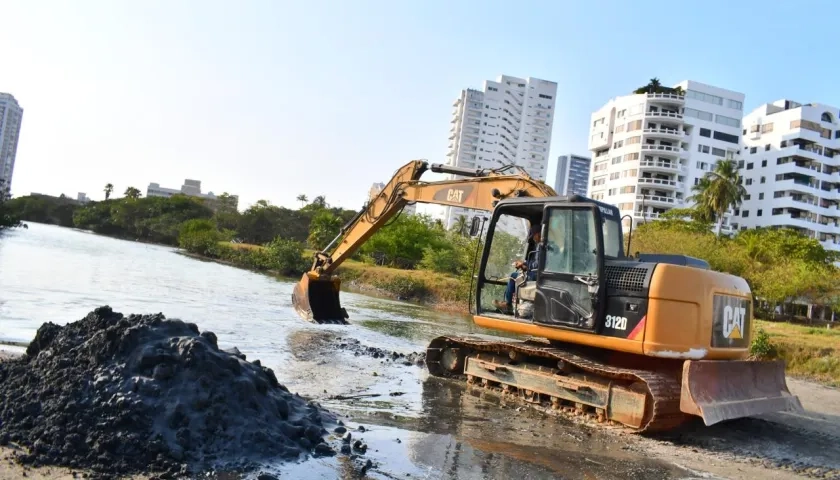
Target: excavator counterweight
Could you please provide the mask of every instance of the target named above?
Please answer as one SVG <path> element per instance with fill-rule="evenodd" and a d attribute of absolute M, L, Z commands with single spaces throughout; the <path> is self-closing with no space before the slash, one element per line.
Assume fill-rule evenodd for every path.
<path fill-rule="evenodd" d="M 300 316 L 315 323 L 347 323 L 348 315 L 339 300 L 341 282 L 334 272 L 368 239 L 410 203 L 426 203 L 478 210 L 490 213 L 469 307 L 476 326 L 526 336 L 522 341 L 443 336 L 433 339 L 427 349 L 426 362 L 431 375 L 460 379 L 472 387 L 486 389 L 559 411 L 587 414 L 600 421 L 618 422 L 637 432 L 672 430 L 691 416 L 700 417 L 708 425 L 731 419 L 777 411 L 802 410 L 799 399 L 788 391 L 783 362 L 753 361 L 748 358 L 752 324 L 752 293 L 745 279 L 713 270 L 702 260 L 676 255 L 625 255 L 622 219 L 618 207 L 581 196 L 558 196 L 552 189 L 515 166 L 478 170 L 414 161 L 402 166 L 383 190 L 376 192 L 324 251 L 316 253 L 312 267 L 295 287 L 291 300 Z M 426 170 L 454 176 L 442 181 L 424 182 L 419 179 Z M 516 239 L 519 226 L 527 240 Z M 515 278 L 510 274 L 514 264 L 520 270 Z"/>

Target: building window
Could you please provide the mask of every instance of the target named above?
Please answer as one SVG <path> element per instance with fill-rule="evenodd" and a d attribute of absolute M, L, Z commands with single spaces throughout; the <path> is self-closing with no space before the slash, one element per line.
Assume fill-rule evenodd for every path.
<path fill-rule="evenodd" d="M 749 149 L 749 153 L 752 154 L 756 153 L 757 151 L 757 147 L 752 147 Z"/>
<path fill-rule="evenodd" d="M 751 195 L 747 194 L 748 195 L 745 195 L 743 200 L 745 201 L 749 201 L 751 199 Z"/>
<path fill-rule="evenodd" d="M 638 160 L 639 158 L 639 154 L 637 151 L 636 153 L 632 153 L 624 155 L 624 161 L 631 161 Z"/>
<path fill-rule="evenodd" d="M 760 178 L 760 183 L 763 184 L 766 182 L 766 177 L 762 176 Z"/>
<path fill-rule="evenodd" d="M 700 128 L 700 136 L 711 138 L 711 130 L 706 128 Z"/>
<path fill-rule="evenodd" d="M 698 144 L 698 152 L 705 153 L 710 153 L 710 147 L 706 145 Z"/>
<path fill-rule="evenodd" d="M 640 120 L 634 120 L 636 121 L 632 121 L 627 124 L 627 130 L 628 132 L 638 130 L 642 128 L 642 121 Z"/>
<path fill-rule="evenodd" d="M 781 215 L 783 212 L 783 208 L 773 208 L 772 211 L 772 215 Z"/>
<path fill-rule="evenodd" d="M 750 163 L 748 163 L 746 167 L 747 170 L 752 170 L 754 165 L 752 162 Z"/>
<path fill-rule="evenodd" d="M 685 95 L 687 98 L 691 98 L 713 104 L 718 105 L 723 105 L 723 98 L 721 97 L 692 90 L 688 90 Z"/>
<path fill-rule="evenodd" d="M 730 99 L 726 99 L 726 107 L 738 110 L 742 110 L 743 106 L 742 102 Z"/>
<path fill-rule="evenodd" d="M 615 149 L 620 148 L 623 146 L 623 141 L 619 140 L 621 141 L 614 142 L 613 147 L 611 148 Z"/>
<path fill-rule="evenodd" d="M 756 213 L 756 216 L 762 216 L 762 209 L 758 209 Z"/>
<path fill-rule="evenodd" d="M 738 160 L 738 168 L 740 169 L 744 168 L 745 164 L 745 162 L 744 160 L 740 160 L 739 162 Z"/>
<path fill-rule="evenodd" d="M 624 132 L 625 128 L 625 125 L 623 124 L 618 126 L 617 126 L 614 131 L 614 133 L 619 133 Z"/>
<path fill-rule="evenodd" d="M 770 144 L 766 144 L 765 147 L 765 151 L 769 151 L 771 149 L 771 145 Z"/>
<path fill-rule="evenodd" d="M 725 150 L 718 148 L 712 147 L 712 155 L 719 157 L 725 157 L 726 153 Z"/>
<path fill-rule="evenodd" d="M 550 99 L 554 98 L 553 97 L 549 95 L 542 94 L 538 94 L 539 98 Z"/>
<path fill-rule="evenodd" d="M 737 135 L 732 135 L 717 131 L 714 131 L 713 136 L 714 139 L 725 141 L 731 143 L 738 144 L 740 139 Z"/>
<path fill-rule="evenodd" d="M 753 179 L 752 178 L 748 178 L 747 180 L 746 178 L 746 185 L 748 186 L 752 185 L 753 181 Z"/>
<path fill-rule="evenodd" d="M 764 198 L 764 193 L 759 193 L 759 200 L 763 200 Z"/>
<path fill-rule="evenodd" d="M 715 119 L 716 123 L 717 123 L 738 128 L 740 128 L 740 121 L 737 119 L 721 115 L 715 115 Z"/>
<path fill-rule="evenodd" d="M 762 125 L 761 130 L 762 133 L 768 133 L 773 131 L 773 123 L 770 123 Z"/>
<path fill-rule="evenodd" d="M 685 116 L 697 118 L 701 120 L 709 121 L 713 121 L 713 115 L 712 113 L 694 109 L 690 108 L 684 108 L 684 114 Z"/>
<path fill-rule="evenodd" d="M 640 136 L 637 136 L 626 139 L 626 143 L 628 145 L 633 144 L 637 144 L 641 142 L 641 138 Z"/>
<path fill-rule="evenodd" d="M 749 211 L 747 210 L 745 210 L 741 212 L 741 216 L 744 218 L 747 218 L 749 215 Z"/>

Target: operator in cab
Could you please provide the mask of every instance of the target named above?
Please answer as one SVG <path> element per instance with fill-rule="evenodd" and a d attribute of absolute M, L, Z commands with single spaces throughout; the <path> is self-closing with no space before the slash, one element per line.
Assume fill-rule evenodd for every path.
<path fill-rule="evenodd" d="M 502 313 L 510 313 L 513 301 L 513 294 L 515 290 L 515 283 L 520 274 L 524 272 L 527 276 L 527 280 L 532 281 L 536 280 L 536 274 L 539 267 L 539 257 L 542 251 L 541 236 L 541 225 L 538 223 L 531 226 L 527 241 L 533 241 L 536 247 L 534 254 L 530 256 L 530 260 L 525 261 L 519 260 L 514 263 L 515 271 L 510 274 L 504 296 L 504 301 L 495 300 L 494 304 Z"/>

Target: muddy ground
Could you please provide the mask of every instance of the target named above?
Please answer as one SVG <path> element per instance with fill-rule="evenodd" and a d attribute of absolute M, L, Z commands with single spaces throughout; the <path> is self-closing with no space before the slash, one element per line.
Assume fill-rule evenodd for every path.
<path fill-rule="evenodd" d="M 840 479 L 840 391 L 789 378 L 790 389 L 800 397 L 807 411 L 803 414 L 774 414 L 707 427 L 695 423 L 663 436 L 630 435 L 620 429 L 549 415 L 510 403 L 482 390 L 468 389 L 455 382 L 427 376 L 420 352 L 383 348 L 357 340 L 352 328 L 304 328 L 288 333 L 283 341 L 294 360 L 276 370 L 290 389 L 315 400 L 344 418 L 354 439 L 361 439 L 369 446 L 365 457 L 373 465 L 366 478 L 529 479 L 556 478 L 579 479 L 688 479 L 692 478 L 771 479 L 817 478 Z M 269 465 L 264 471 L 280 478 L 358 478 L 357 472 L 338 457 L 311 459 L 300 463 Z M 27 478 L 73 478 L 70 470 L 41 468 L 26 471 Z M 23 469 L 4 460 L 0 465 L 0 478 L 22 478 Z M 0 460 L 10 452 L 0 449 Z M 224 478 L 240 478 L 232 473 Z"/>

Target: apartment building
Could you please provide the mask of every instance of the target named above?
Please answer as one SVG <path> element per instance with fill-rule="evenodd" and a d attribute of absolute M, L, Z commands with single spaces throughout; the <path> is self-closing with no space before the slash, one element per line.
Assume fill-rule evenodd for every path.
<path fill-rule="evenodd" d="M 826 249 L 840 250 L 840 121 L 840 110 L 835 107 L 815 103 L 803 104 L 788 100 L 779 100 L 760 106 L 744 117 L 742 129 L 744 146 L 739 164 L 747 194 L 733 222 L 740 229 L 760 227 L 785 227 L 794 229 L 811 238 L 818 239 Z"/>
<path fill-rule="evenodd" d="M 591 158 L 572 154 L 558 156 L 557 168 L 555 175 L 554 190 L 560 195 L 587 195 L 589 182 L 589 177 L 591 165 Z"/>
<path fill-rule="evenodd" d="M 554 118 L 557 83 L 532 77 L 524 78 L 502 75 L 495 80 L 485 80 L 482 90 L 464 89 L 453 103 L 453 108 L 446 164 L 473 169 L 489 169 L 509 165 L 519 165 L 531 176 L 542 181 L 546 180 L 552 130 Z M 426 208 L 424 212 L 440 218 L 446 227 L 451 228 L 458 216 L 465 215 L 469 220 L 479 212 L 455 207 Z"/>
<path fill-rule="evenodd" d="M 588 196 L 618 206 L 622 215 L 631 214 L 634 224 L 657 219 L 669 209 L 691 207 L 692 187 L 713 168 L 717 161 L 724 158 L 737 159 L 740 149 L 744 94 L 694 81 L 686 80 L 669 88 L 647 85 L 633 94 L 612 99 L 591 115 L 589 146 L 592 156 Z M 732 230 L 728 214 L 724 221 L 723 231 L 728 233 Z M 625 228 L 630 224 L 625 219 Z"/>
<path fill-rule="evenodd" d="M 0 92 L 0 183 L 6 191 L 10 191 L 13 177 L 16 154 L 22 119 L 23 111 L 15 98 L 10 94 Z"/>
<path fill-rule="evenodd" d="M 201 193 L 201 181 L 198 180 L 186 179 L 180 189 L 174 189 L 162 187 L 157 183 L 150 183 L 147 188 L 146 197 L 171 197 L 175 195 L 185 195 L 204 199 L 210 201 L 210 205 L 214 206 L 218 198 L 213 192 Z M 233 208 L 238 208 L 238 195 L 230 195 Z"/>

